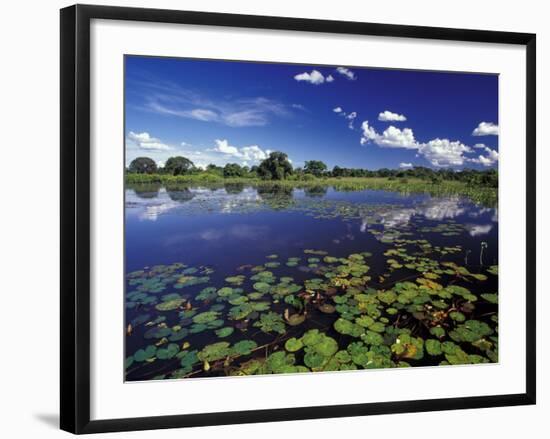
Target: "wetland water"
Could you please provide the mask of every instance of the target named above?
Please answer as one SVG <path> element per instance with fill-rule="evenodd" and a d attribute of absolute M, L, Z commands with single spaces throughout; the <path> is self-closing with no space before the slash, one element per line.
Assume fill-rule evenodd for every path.
<path fill-rule="evenodd" d="M 165 188 L 151 184 L 126 188 L 125 250 L 126 254 L 126 381 L 139 380 L 439 365 L 498 362 L 498 223 L 496 206 L 483 206 L 457 196 L 443 197 L 369 190 L 343 191 L 321 186 L 301 189 L 275 185 L 255 187 L 235 184 L 212 188 L 202 187 Z"/>

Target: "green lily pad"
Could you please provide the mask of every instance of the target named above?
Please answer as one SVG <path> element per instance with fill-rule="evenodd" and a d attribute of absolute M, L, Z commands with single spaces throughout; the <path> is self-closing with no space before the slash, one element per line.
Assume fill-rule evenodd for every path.
<path fill-rule="evenodd" d="M 439 338 L 441 338 L 445 336 L 446 332 L 442 327 L 438 326 L 430 328 L 430 333 L 435 336 Z"/>
<path fill-rule="evenodd" d="M 334 327 L 336 331 L 342 334 L 348 335 L 352 335 L 356 336 L 358 333 L 360 336 L 360 329 L 357 329 L 359 325 L 356 325 L 350 321 L 343 318 L 338 318 L 334 324 Z"/>
<path fill-rule="evenodd" d="M 163 302 L 159 304 L 157 304 L 155 308 L 160 311 L 168 311 L 176 309 L 181 306 L 184 300 L 180 298 L 178 299 L 174 299 Z"/>
<path fill-rule="evenodd" d="M 218 296 L 223 297 L 228 297 L 234 294 L 234 289 L 230 287 L 222 287 L 224 288 L 220 288 L 217 292 Z"/>
<path fill-rule="evenodd" d="M 205 311 L 207 312 L 203 312 L 196 315 L 192 318 L 193 322 L 197 324 L 206 324 L 215 321 L 218 317 L 220 313 L 215 311 Z"/>
<path fill-rule="evenodd" d="M 173 341 L 173 342 L 182 340 L 183 339 L 188 336 L 189 331 L 185 328 L 180 328 L 176 330 L 172 329 L 171 335 L 168 338 L 169 341 Z"/>
<path fill-rule="evenodd" d="M 157 347 L 153 345 L 149 345 L 144 349 L 140 349 L 135 352 L 133 357 L 136 362 L 143 362 L 154 357 L 156 353 L 157 349 Z"/>
<path fill-rule="evenodd" d="M 272 332 L 276 332 L 280 334 L 285 334 L 285 324 L 283 318 L 278 314 L 271 311 L 266 313 L 261 314 L 260 319 L 254 323 L 254 327 L 259 327 L 263 332 L 267 333 Z"/>
<path fill-rule="evenodd" d="M 429 339 L 425 341 L 425 345 L 426 351 L 429 355 L 434 356 L 442 355 L 441 344 L 438 340 L 433 339 Z"/>
<path fill-rule="evenodd" d="M 487 323 L 475 320 L 470 320 L 458 326 L 453 330 L 449 332 L 449 336 L 456 342 L 474 342 L 488 335 L 494 334 L 492 330 Z"/>
<path fill-rule="evenodd" d="M 483 299 L 490 303 L 495 304 L 499 303 L 498 302 L 498 294 L 489 293 L 485 293 L 480 295 Z"/>
<path fill-rule="evenodd" d="M 390 305 L 396 301 L 397 299 L 397 295 L 394 291 L 390 290 L 386 291 L 379 291 L 377 295 L 379 300 L 384 303 L 388 305 Z"/>
<path fill-rule="evenodd" d="M 149 339 L 156 338 L 158 339 L 169 336 L 172 332 L 173 331 L 169 328 L 165 327 L 153 327 L 145 332 L 144 337 L 144 338 Z"/>
<path fill-rule="evenodd" d="M 295 352 L 299 350 L 303 347 L 303 344 L 301 340 L 294 337 L 293 337 L 289 339 L 288 339 L 285 344 L 285 349 L 290 352 Z"/>
<path fill-rule="evenodd" d="M 315 351 L 309 351 L 311 352 L 307 352 L 304 356 L 304 364 L 308 367 L 314 370 L 320 368 L 328 361 L 327 357 L 326 357 Z"/>
<path fill-rule="evenodd" d="M 224 327 L 215 331 L 215 333 L 218 337 L 223 338 L 227 337 L 233 333 L 234 332 L 234 328 L 232 327 Z"/>
<path fill-rule="evenodd" d="M 219 342 L 205 346 L 197 355 L 199 360 L 205 362 L 209 362 L 219 360 L 228 356 L 231 354 L 230 344 L 227 342 Z"/>
<path fill-rule="evenodd" d="M 254 349 L 257 347 L 257 343 L 252 340 L 242 340 L 234 344 L 233 349 L 234 352 L 240 355 L 249 355 L 252 351 Z"/>
<path fill-rule="evenodd" d="M 193 365 L 197 364 L 200 361 L 197 355 L 199 353 L 195 350 L 191 351 L 183 351 L 179 353 L 183 355 L 178 355 L 178 358 L 182 359 L 181 360 L 181 364 L 180 362 L 182 368 L 191 369 Z"/>
<path fill-rule="evenodd" d="M 463 313 L 457 311 L 453 311 L 449 313 L 449 317 L 453 320 L 457 322 L 464 322 L 466 318 Z"/>
<path fill-rule="evenodd" d="M 170 359 L 174 357 L 179 351 L 179 347 L 178 345 L 174 343 L 170 343 L 164 348 L 159 348 L 156 353 L 156 357 L 161 360 Z"/>
<path fill-rule="evenodd" d="M 265 282 L 256 282 L 255 284 L 254 282 L 253 288 L 258 291 L 263 293 L 267 293 L 271 289 L 271 285 Z"/>
<path fill-rule="evenodd" d="M 283 351 L 273 352 L 267 359 L 266 364 L 269 372 L 274 373 L 288 373 L 293 372 L 293 369 L 288 367 L 294 365 L 295 359 L 294 354 L 288 354 Z"/>
<path fill-rule="evenodd" d="M 245 276 L 243 275 L 236 275 L 238 276 L 233 276 L 225 278 L 225 281 L 228 283 L 235 285 L 240 285 L 244 282 L 245 278 Z"/>

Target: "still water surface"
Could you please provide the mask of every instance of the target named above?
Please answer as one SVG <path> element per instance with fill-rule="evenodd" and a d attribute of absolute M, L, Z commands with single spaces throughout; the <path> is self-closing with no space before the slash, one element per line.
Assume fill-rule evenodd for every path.
<path fill-rule="evenodd" d="M 414 282 L 425 273 L 437 273 L 432 278 L 438 285 L 461 285 L 475 295 L 483 293 L 497 293 L 498 276 L 485 273 L 489 267 L 498 265 L 498 217 L 496 208 L 476 204 L 464 198 L 365 190 L 345 192 L 329 187 L 294 189 L 275 186 L 259 188 L 237 185 L 217 188 L 193 187 L 173 189 L 151 186 L 127 188 L 125 233 L 127 285 L 126 323 L 132 326 L 126 336 L 127 380 L 256 373 L 337 370 L 366 366 L 358 354 L 337 364 L 333 357 L 310 358 L 304 363 L 308 347 L 294 351 L 294 347 L 273 359 L 271 367 L 253 364 L 254 359 L 285 351 L 284 346 L 290 335 L 297 340 L 314 327 L 337 342 L 337 349 L 348 352 L 350 343 L 363 339 L 362 349 L 372 350 L 381 367 L 392 365 L 432 365 L 449 362 L 444 353 L 433 355 L 404 353 L 393 347 L 399 336 L 383 327 L 404 328 L 423 340 L 431 338 L 429 327 L 442 326 L 448 333 L 469 319 L 488 323 L 493 333 L 480 332 L 492 346 L 492 353 L 471 345 L 472 341 L 442 336 L 435 339 L 457 343 L 467 354 L 495 360 L 497 304 L 479 300 L 474 311 L 462 305 L 473 298 L 430 295 L 429 300 L 403 299 L 394 306 L 391 299 L 377 303 L 382 312 L 366 312 L 376 320 L 383 319 L 374 332 L 385 337 L 382 342 L 365 339 L 369 326 L 365 324 L 360 336 L 357 325 L 346 333 L 346 328 L 335 331 L 333 325 L 338 318 L 353 322 L 365 314 L 366 307 L 358 310 L 354 296 L 359 290 L 373 293 L 391 290 L 400 279 Z M 356 262 L 369 271 L 352 273 L 347 279 L 369 276 L 369 280 L 352 287 L 326 283 L 347 257 L 364 254 Z M 422 313 L 434 312 L 430 301 L 444 301 L 436 306 L 448 313 L 443 319 L 411 317 L 413 304 Z M 245 318 L 233 318 L 229 311 L 245 303 L 264 302 Z M 255 325 L 264 313 L 276 312 L 284 323 L 269 332 L 269 325 Z M 248 347 L 269 346 L 240 356 L 229 350 L 240 340 L 252 341 Z M 448 267 L 443 262 L 450 262 L 484 278 L 480 280 L 467 275 L 443 273 Z M 213 295 L 205 300 L 195 298 L 206 288 L 218 291 L 225 286 L 234 289 L 226 296 Z M 250 296 L 259 281 L 271 285 L 262 297 Z M 275 288 L 286 276 L 292 288 L 273 293 Z M 306 318 L 299 325 L 290 324 L 288 317 L 295 313 Z M 255 278 L 261 266 L 275 278 Z M 159 310 L 158 305 L 175 299 L 175 308 Z M 451 321 L 448 316 L 453 309 L 466 317 Z M 317 292 L 307 280 L 323 278 Z M 183 276 L 194 278 L 183 288 L 177 281 Z M 197 314 L 210 311 L 216 315 L 197 319 Z M 226 282 L 226 278 L 241 275 L 241 281 Z M 208 345 L 214 345 L 213 353 L 203 351 Z M 398 309 L 396 314 L 387 314 L 387 308 Z M 402 253 L 392 254 L 387 251 L 400 248 Z M 326 256 L 343 260 L 325 262 Z M 349 298 L 338 303 L 338 295 Z M 287 296 L 301 300 L 299 305 Z M 475 356 L 468 362 L 478 362 Z"/>

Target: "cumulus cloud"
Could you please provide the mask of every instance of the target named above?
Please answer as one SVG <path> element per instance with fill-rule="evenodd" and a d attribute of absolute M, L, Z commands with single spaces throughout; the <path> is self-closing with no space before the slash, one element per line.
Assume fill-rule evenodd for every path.
<path fill-rule="evenodd" d="M 473 130 L 472 135 L 475 136 L 498 135 L 499 135 L 499 126 L 491 122 L 480 122 L 478 126 Z"/>
<path fill-rule="evenodd" d="M 397 122 L 406 121 L 407 119 L 404 115 L 391 112 L 391 111 L 386 110 L 383 112 L 379 113 L 378 118 L 379 121 L 393 121 Z"/>
<path fill-rule="evenodd" d="M 425 143 L 419 145 L 419 153 L 425 157 L 432 165 L 438 167 L 461 166 L 463 165 L 466 159 L 463 153 L 471 152 L 471 148 L 458 141 L 451 141 L 448 139 L 443 139 L 437 138 Z"/>
<path fill-rule="evenodd" d="M 326 79 L 322 73 L 317 70 L 312 70 L 310 73 L 306 72 L 301 73 L 294 76 L 295 80 L 300 82 L 301 81 L 307 82 L 312 84 L 317 85 L 324 83 Z M 329 80 L 328 81 L 330 83 L 333 79 Z"/>
<path fill-rule="evenodd" d="M 382 147 L 394 148 L 417 149 L 418 145 L 414 137 L 413 131 L 409 128 L 405 128 L 402 130 L 393 126 L 389 126 L 381 135 L 377 135 L 374 140 L 376 144 Z"/>
<path fill-rule="evenodd" d="M 356 76 L 354 72 L 347 68 L 343 67 L 338 67 L 336 70 L 337 72 L 345 77 L 349 80 L 355 80 L 356 78 Z"/>
<path fill-rule="evenodd" d="M 330 82 L 329 83 L 334 81 L 334 77 L 333 76 L 329 74 L 326 78 L 326 82 Z"/>
<path fill-rule="evenodd" d="M 361 126 L 362 134 L 362 136 L 360 142 L 363 145 L 368 143 L 376 139 L 378 135 L 372 126 L 370 126 L 368 120 L 364 120 Z"/>
<path fill-rule="evenodd" d="M 484 151 L 486 152 L 486 155 L 480 155 L 476 158 L 468 159 L 473 163 L 479 164 L 483 166 L 488 167 L 493 165 L 498 161 L 499 155 L 498 151 L 492 149 L 488 147 L 484 147 Z"/>
<path fill-rule="evenodd" d="M 343 109 L 342 108 L 338 106 L 338 107 L 335 108 L 334 107 L 333 112 L 338 113 L 342 113 L 343 111 Z"/>
<path fill-rule="evenodd" d="M 269 155 L 270 151 L 261 149 L 258 145 L 245 146 L 240 148 L 230 145 L 226 139 L 221 140 L 216 138 L 215 142 L 216 146 L 208 151 L 220 153 L 245 162 L 258 162 L 266 159 Z"/>
<path fill-rule="evenodd" d="M 134 144 L 138 147 L 145 150 L 159 151 L 172 149 L 168 145 L 163 143 L 158 139 L 153 137 L 147 132 L 137 133 L 130 131 L 128 135 L 128 139 Z"/>
<path fill-rule="evenodd" d="M 402 162 L 399 164 L 399 168 L 404 169 L 409 169 L 413 167 L 412 163 L 408 163 Z"/>
<path fill-rule="evenodd" d="M 486 145 L 482 143 L 477 143 L 473 145 L 473 148 L 480 149 L 485 149 L 486 147 Z"/>
<path fill-rule="evenodd" d="M 371 142 L 381 147 L 390 148 L 400 148 L 413 150 L 417 150 L 417 155 L 425 158 L 433 167 L 451 167 L 462 166 L 466 162 L 470 162 L 479 163 L 485 166 L 489 166 L 498 160 L 498 152 L 486 148 L 487 155 L 478 157 L 477 159 L 471 159 L 464 155 L 473 151 L 473 149 L 459 141 L 452 141 L 448 139 L 436 138 L 424 143 L 419 142 L 415 139 L 413 130 L 409 128 L 400 129 L 393 126 L 389 127 L 380 134 L 373 127 L 369 125 L 368 121 L 364 121 L 361 126 L 362 132 L 360 143 L 364 145 Z"/>
<path fill-rule="evenodd" d="M 362 131 L 361 144 L 366 144 L 371 141 L 377 145 L 382 147 L 391 148 L 418 149 L 419 145 L 414 136 L 412 129 L 408 128 L 400 129 L 393 126 L 390 126 L 380 134 L 371 126 L 367 120 L 363 122 L 361 127 Z"/>

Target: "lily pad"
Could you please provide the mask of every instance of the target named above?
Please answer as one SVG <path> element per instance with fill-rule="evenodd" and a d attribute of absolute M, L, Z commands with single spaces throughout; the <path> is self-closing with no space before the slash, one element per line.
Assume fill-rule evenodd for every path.
<path fill-rule="evenodd" d="M 219 360 L 228 356 L 231 354 L 230 343 L 226 342 L 218 342 L 213 344 L 208 345 L 201 350 L 197 355 L 198 359 L 203 362 L 210 362 L 214 361 Z"/>
<path fill-rule="evenodd" d="M 157 304 L 155 308 L 160 311 L 168 311 L 176 309 L 181 306 L 181 305 L 184 301 L 184 300 L 180 298 L 178 299 L 174 299 L 163 302 L 159 304 Z"/>
<path fill-rule="evenodd" d="M 251 353 L 253 349 L 257 348 L 257 343 L 252 340 L 242 340 L 234 344 L 233 348 L 232 348 L 234 352 L 240 355 L 247 355 Z"/>
<path fill-rule="evenodd" d="M 197 324 L 205 324 L 210 323 L 216 320 L 218 317 L 220 313 L 215 311 L 208 311 L 197 314 L 192 318 L 193 322 Z"/>
<path fill-rule="evenodd" d="M 261 314 L 260 319 L 254 323 L 254 327 L 259 327 L 264 333 L 275 332 L 281 334 L 285 334 L 285 324 L 283 318 L 278 314 L 271 311 L 266 313 Z"/>
<path fill-rule="evenodd" d="M 157 358 L 162 360 L 169 359 L 170 359 L 176 356 L 176 355 L 179 351 L 179 347 L 178 345 L 174 343 L 169 343 L 165 348 L 161 348 L 157 350 L 156 354 Z"/>
<path fill-rule="evenodd" d="M 232 327 L 224 327 L 215 331 L 215 332 L 218 337 L 223 338 L 227 337 L 233 333 L 234 332 L 234 328 Z"/>
<path fill-rule="evenodd" d="M 303 344 L 301 340 L 294 337 L 293 337 L 289 339 L 288 339 L 285 344 L 285 349 L 290 352 L 295 352 L 299 350 L 303 347 Z"/>
<path fill-rule="evenodd" d="M 442 354 L 441 345 L 441 344 L 438 340 L 432 339 L 428 339 L 425 343 L 426 352 L 430 355 L 433 356 L 437 356 Z"/>
<path fill-rule="evenodd" d="M 137 362 L 143 362 L 154 357 L 156 353 L 157 349 L 157 347 L 153 345 L 148 345 L 145 349 L 141 349 L 137 350 L 134 354 L 134 360 Z"/>

